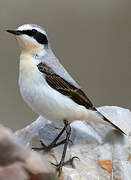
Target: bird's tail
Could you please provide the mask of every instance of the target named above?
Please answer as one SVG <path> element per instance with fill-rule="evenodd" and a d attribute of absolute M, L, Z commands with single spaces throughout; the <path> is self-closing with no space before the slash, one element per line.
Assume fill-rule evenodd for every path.
<path fill-rule="evenodd" d="M 123 134 L 127 135 L 124 131 L 112 122 L 108 119 L 94 107 L 93 108 L 92 110 L 96 113 L 96 119 L 93 118 L 95 118 L 93 114 L 91 116 L 91 113 L 89 118 L 93 120 L 90 121 L 94 121 L 97 122 L 102 123 L 103 120 L 103 124 L 109 125 L 113 127 Z"/>

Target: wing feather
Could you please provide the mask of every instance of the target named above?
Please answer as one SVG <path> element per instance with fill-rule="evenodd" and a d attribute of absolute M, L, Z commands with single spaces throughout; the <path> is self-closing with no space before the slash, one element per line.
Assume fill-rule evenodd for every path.
<path fill-rule="evenodd" d="M 80 89 L 79 89 L 68 82 L 58 75 L 49 67 L 43 63 L 40 63 L 38 66 L 38 68 L 41 72 L 45 74 L 45 77 L 47 82 L 52 88 L 57 90 L 57 91 L 66 96 L 68 96 L 74 101 L 78 104 L 81 105 L 85 106 L 87 109 L 92 108 L 93 108 L 93 105 L 84 92 Z"/>
<path fill-rule="evenodd" d="M 50 86 L 54 89 L 61 93 L 62 94 L 69 97 L 75 102 L 80 105 L 82 105 L 88 109 L 94 110 L 95 111 L 106 121 L 121 132 L 125 134 L 122 130 L 109 120 L 98 111 L 93 105 L 84 92 L 80 89 L 74 86 L 70 83 L 68 82 L 64 79 L 55 73 L 50 67 L 43 63 L 41 63 L 37 65 L 37 66 L 40 72 L 44 73 L 45 75 L 46 80 L 49 85 Z"/>

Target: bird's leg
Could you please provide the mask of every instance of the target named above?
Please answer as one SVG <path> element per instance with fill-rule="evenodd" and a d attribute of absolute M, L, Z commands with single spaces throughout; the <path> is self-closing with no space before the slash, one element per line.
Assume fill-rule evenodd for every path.
<path fill-rule="evenodd" d="M 46 146 L 42 141 L 43 140 L 40 140 L 42 147 L 41 148 L 37 148 L 33 147 L 32 149 L 37 150 L 43 150 L 47 152 L 51 150 L 53 148 L 65 143 L 66 140 L 63 140 L 57 143 L 56 143 L 61 136 L 64 132 L 66 129 L 66 124 L 64 127 L 58 135 L 50 145 Z"/>
<path fill-rule="evenodd" d="M 69 122 L 66 120 L 63 121 L 65 125 L 66 135 L 66 137 L 63 151 L 61 160 L 59 164 L 55 164 L 51 163 L 56 166 L 56 167 L 59 172 L 60 173 L 62 169 L 62 166 L 66 164 L 65 162 L 64 164 L 64 161 L 67 149 L 67 145 L 68 145 L 71 132 L 71 128 Z"/>

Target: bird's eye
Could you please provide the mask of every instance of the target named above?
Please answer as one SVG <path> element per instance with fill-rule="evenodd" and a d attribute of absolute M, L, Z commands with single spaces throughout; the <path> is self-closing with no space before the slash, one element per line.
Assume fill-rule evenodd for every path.
<path fill-rule="evenodd" d="M 34 34 L 38 32 L 37 31 L 36 29 L 32 29 L 32 33 Z"/>

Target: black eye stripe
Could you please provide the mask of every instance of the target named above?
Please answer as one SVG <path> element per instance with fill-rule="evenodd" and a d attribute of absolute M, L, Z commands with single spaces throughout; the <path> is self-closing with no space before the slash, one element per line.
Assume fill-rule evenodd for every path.
<path fill-rule="evenodd" d="M 24 34 L 25 34 L 29 36 L 33 36 L 36 32 L 37 34 L 37 31 L 35 32 L 31 30 L 25 30 L 21 31 L 23 35 Z"/>
<path fill-rule="evenodd" d="M 37 33 L 37 30 L 36 29 L 32 29 L 32 33 L 35 33 L 33 34 Z"/>
<path fill-rule="evenodd" d="M 33 39 L 37 39 L 35 40 L 41 44 L 48 44 L 48 40 L 46 36 L 47 35 L 41 34 L 43 33 L 36 31 L 38 30 L 33 29 L 31 30 L 25 30 L 21 31 L 21 33 L 35 38 Z"/>
<path fill-rule="evenodd" d="M 48 40 L 46 36 L 46 35 L 43 34 L 39 32 L 35 33 L 37 34 L 33 34 L 35 35 L 33 36 L 37 41 L 38 42 L 41 44 L 48 44 Z"/>

